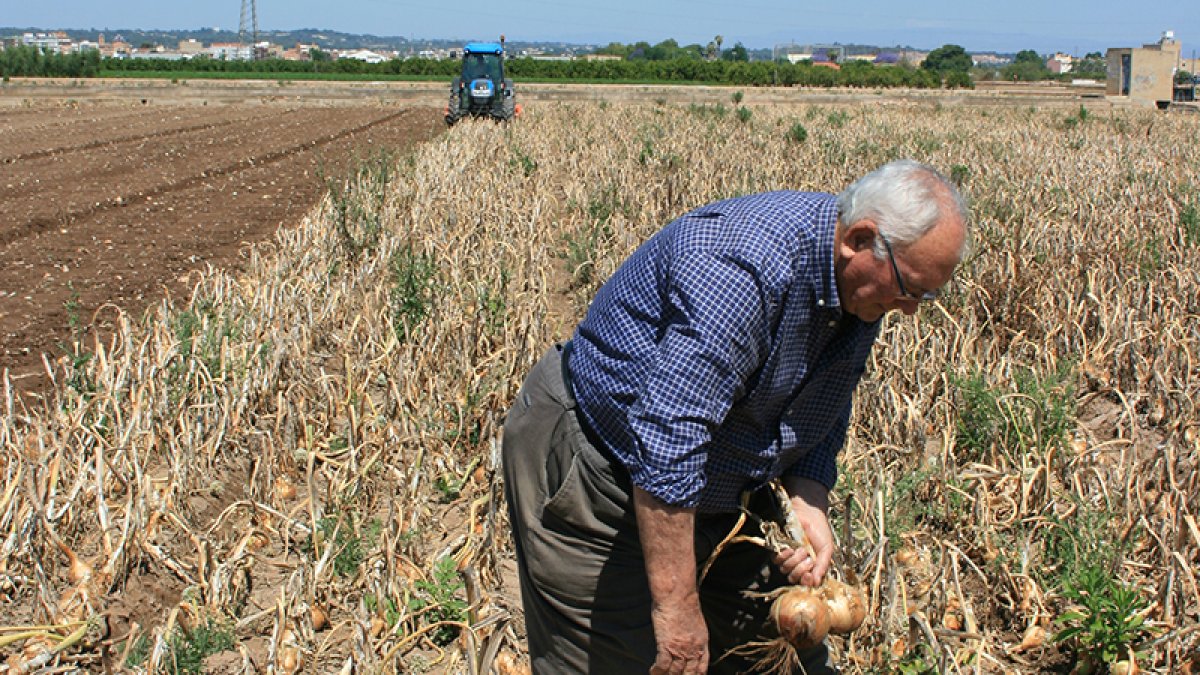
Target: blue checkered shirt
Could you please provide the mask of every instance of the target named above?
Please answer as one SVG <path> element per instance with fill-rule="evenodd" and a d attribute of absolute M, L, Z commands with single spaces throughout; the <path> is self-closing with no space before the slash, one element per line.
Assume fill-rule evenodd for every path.
<path fill-rule="evenodd" d="M 878 322 L 865 323 L 841 310 L 834 272 L 833 245 L 837 214 L 836 197 L 819 193 L 773 192 L 722 201 L 704 206 L 674 221 L 642 245 L 600 289 L 573 338 L 569 365 L 579 409 L 606 449 L 629 469 L 634 484 L 670 504 L 711 512 L 736 511 L 740 493 L 786 473 L 811 478 L 832 489 L 836 479 L 835 458 L 845 439 L 853 394 L 878 331 Z"/>

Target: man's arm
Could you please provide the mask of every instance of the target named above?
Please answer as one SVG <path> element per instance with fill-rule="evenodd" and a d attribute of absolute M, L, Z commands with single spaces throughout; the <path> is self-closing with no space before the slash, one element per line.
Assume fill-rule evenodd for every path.
<path fill-rule="evenodd" d="M 801 549 L 788 549 L 776 555 L 775 562 L 792 583 L 815 587 L 819 585 L 830 566 L 833 552 L 833 537 L 827 514 L 829 490 L 821 482 L 797 476 L 784 476 L 781 481 L 790 498 L 791 504 L 815 555 L 811 557 L 808 551 Z"/>
<path fill-rule="evenodd" d="M 634 503 L 652 601 L 651 615 L 657 644 L 657 659 L 650 672 L 654 674 L 687 674 L 708 672 L 708 630 L 701 611 L 694 548 L 695 509 L 668 505 L 640 488 L 634 487 Z"/>

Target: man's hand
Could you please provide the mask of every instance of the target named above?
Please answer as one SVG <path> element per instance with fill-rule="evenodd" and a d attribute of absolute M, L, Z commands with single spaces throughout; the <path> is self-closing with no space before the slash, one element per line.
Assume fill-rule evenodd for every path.
<path fill-rule="evenodd" d="M 634 502 L 652 601 L 651 615 L 657 647 L 656 660 L 650 670 L 651 675 L 700 675 L 708 671 L 708 630 L 701 611 L 694 548 L 694 510 L 668 505 L 635 486 Z"/>
<path fill-rule="evenodd" d="M 833 534 L 827 517 L 828 501 L 828 490 L 821 484 L 808 479 L 790 477 L 784 479 L 783 484 L 790 497 L 791 504 L 807 538 L 814 555 L 803 549 L 786 549 L 775 556 L 774 562 L 787 577 L 790 583 L 814 587 L 819 586 L 831 563 L 833 551 Z"/>
<path fill-rule="evenodd" d="M 655 604 L 652 610 L 652 617 L 657 645 L 657 658 L 650 671 L 651 675 L 667 675 L 702 674 L 708 671 L 708 633 L 706 624 L 701 613 L 698 593 L 693 600 L 670 606 Z"/>

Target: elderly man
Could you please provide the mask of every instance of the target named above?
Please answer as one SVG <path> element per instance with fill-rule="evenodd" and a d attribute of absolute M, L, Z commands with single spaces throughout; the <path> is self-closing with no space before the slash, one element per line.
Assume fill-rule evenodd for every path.
<path fill-rule="evenodd" d="M 774 192 L 717 202 L 685 214 L 644 243 L 601 288 L 570 342 L 550 349 L 529 375 L 506 419 L 503 443 L 504 474 L 517 551 L 530 654 L 534 673 L 671 673 L 748 672 L 754 664 L 730 649 L 770 637 L 766 602 L 751 595 L 790 582 L 817 586 L 830 566 L 834 542 L 827 515 L 828 495 L 836 480 L 835 459 L 846 435 L 852 398 L 884 314 L 896 308 L 909 315 L 950 279 L 967 246 L 967 211 L 955 187 L 931 167 L 903 159 L 887 164 L 855 182 L 838 196 L 820 193 Z M 747 543 L 723 551 L 701 584 L 697 571 L 733 524 L 743 495 L 779 478 L 813 548 L 772 554 Z M 801 656 L 806 673 L 835 672 L 823 645 Z"/>

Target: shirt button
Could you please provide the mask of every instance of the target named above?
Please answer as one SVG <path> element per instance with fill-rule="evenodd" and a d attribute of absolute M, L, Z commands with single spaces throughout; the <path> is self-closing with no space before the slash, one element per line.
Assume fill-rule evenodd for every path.
<path fill-rule="evenodd" d="M 816 304 L 820 307 L 824 307 L 825 306 L 825 302 L 823 299 L 819 299 Z"/>
<path fill-rule="evenodd" d="M 832 320 L 828 322 L 828 326 L 832 328 L 833 326 L 834 328 L 837 324 L 837 321 L 833 320 Z"/>

